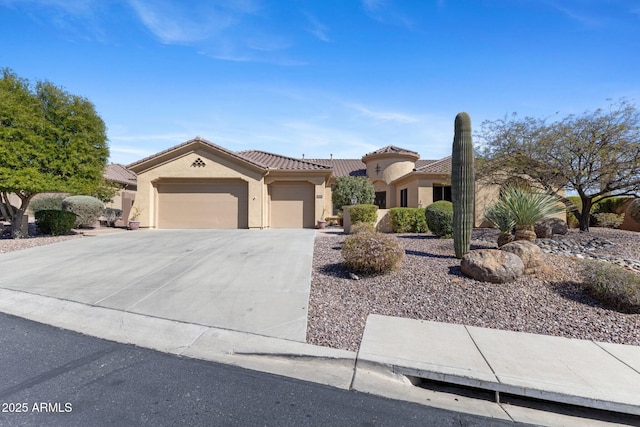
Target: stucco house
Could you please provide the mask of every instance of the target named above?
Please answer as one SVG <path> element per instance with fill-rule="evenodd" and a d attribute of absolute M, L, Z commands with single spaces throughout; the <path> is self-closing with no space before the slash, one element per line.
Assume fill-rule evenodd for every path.
<path fill-rule="evenodd" d="M 416 152 L 393 146 L 388 146 L 367 154 L 360 159 L 298 159 L 256 150 L 235 152 L 198 137 L 128 165 L 127 169 L 137 176 L 137 190 L 134 203 L 141 209 L 141 228 L 313 228 L 320 219 L 335 214 L 331 200 L 332 186 L 338 176 L 361 176 L 370 179 L 376 191 L 374 203 L 382 209 L 394 207 L 425 207 L 437 200 L 451 200 L 450 174 L 451 162 L 449 157 L 438 160 L 421 160 Z M 478 193 L 476 218 L 481 222 L 486 189 Z"/>

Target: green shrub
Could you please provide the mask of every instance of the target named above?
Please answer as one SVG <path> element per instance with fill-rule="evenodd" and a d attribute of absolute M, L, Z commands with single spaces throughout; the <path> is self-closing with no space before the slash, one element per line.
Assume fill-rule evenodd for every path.
<path fill-rule="evenodd" d="M 350 234 L 365 233 L 373 233 L 376 231 L 374 225 L 370 223 L 359 222 L 354 224 L 353 224 L 350 229 Z"/>
<path fill-rule="evenodd" d="M 390 213 L 392 225 L 392 229 L 394 233 L 405 233 L 409 232 L 418 233 L 423 233 L 428 231 L 425 214 L 425 208 L 399 208 L 391 208 Z"/>
<path fill-rule="evenodd" d="M 332 190 L 332 202 L 335 208 L 339 210 L 343 209 L 343 207 L 352 204 L 352 197 L 355 196 L 357 200 L 356 203 L 362 204 L 371 203 L 374 201 L 375 192 L 373 184 L 365 177 L 342 176 L 337 178 Z"/>
<path fill-rule="evenodd" d="M 593 215 L 595 219 L 596 225 L 600 227 L 613 228 L 618 228 L 622 223 L 624 219 L 624 214 L 608 213 L 595 213 Z"/>
<path fill-rule="evenodd" d="M 621 206 L 629 200 L 629 197 L 610 197 L 599 202 L 594 205 L 591 210 L 592 214 L 603 213 L 612 213 L 617 214 Z"/>
<path fill-rule="evenodd" d="M 453 233 L 453 204 L 448 201 L 440 200 L 428 206 L 425 211 L 426 222 L 429 230 L 431 230 L 436 236 L 444 238 L 451 238 Z"/>
<path fill-rule="evenodd" d="M 116 221 L 121 218 L 123 212 L 121 209 L 109 208 L 105 208 L 102 215 L 106 221 L 107 225 L 112 227 L 114 226 Z"/>
<path fill-rule="evenodd" d="M 603 261 L 589 260 L 583 260 L 581 263 L 581 272 L 584 283 L 595 298 L 614 309 L 626 312 L 635 313 L 640 313 L 640 276 L 620 266 Z"/>
<path fill-rule="evenodd" d="M 378 208 L 376 205 L 368 204 L 360 204 L 358 205 L 354 205 L 345 208 L 349 210 L 352 225 L 353 224 L 360 222 L 375 224 L 377 217 L 377 212 Z"/>
<path fill-rule="evenodd" d="M 95 197 L 89 196 L 72 196 L 65 198 L 62 202 L 62 210 L 69 211 L 75 213 L 77 217 L 74 226 L 76 228 L 85 228 L 92 227 L 104 211 L 104 203 Z"/>
<path fill-rule="evenodd" d="M 628 199 L 628 197 L 612 197 L 593 204 L 590 211 L 589 226 L 596 226 L 609 227 L 609 225 L 602 225 L 597 214 L 616 214 L 619 209 Z M 578 220 L 573 213 L 569 212 L 567 208 L 567 223 L 570 227 L 574 228 L 579 225 Z M 568 196 L 567 199 L 569 199 L 578 209 L 581 213 L 582 207 L 582 202 L 579 196 Z M 602 217 L 605 223 L 615 223 L 614 217 Z M 612 228 L 617 228 L 617 226 L 613 226 Z"/>
<path fill-rule="evenodd" d="M 379 274 L 388 272 L 396 269 L 401 262 L 404 256 L 404 251 L 399 242 L 394 236 L 382 233 L 375 232 L 373 233 L 366 232 L 348 235 L 341 250 L 345 267 L 353 272 L 369 274 Z"/>
<path fill-rule="evenodd" d="M 48 197 L 32 200 L 29 205 L 30 209 L 34 214 L 41 210 L 62 210 L 62 201 L 66 198 L 61 196 L 52 196 Z"/>
<path fill-rule="evenodd" d="M 515 222 L 516 226 L 534 226 L 536 222 L 555 214 L 563 212 L 565 209 L 554 196 L 550 194 L 533 190 L 527 190 L 517 186 L 509 186 L 504 188 L 496 204 L 503 211 L 509 214 Z"/>
<path fill-rule="evenodd" d="M 42 234 L 46 234 L 54 236 L 68 234 L 73 227 L 76 220 L 76 214 L 70 211 L 54 210 L 40 210 L 34 213 L 38 231 Z"/>

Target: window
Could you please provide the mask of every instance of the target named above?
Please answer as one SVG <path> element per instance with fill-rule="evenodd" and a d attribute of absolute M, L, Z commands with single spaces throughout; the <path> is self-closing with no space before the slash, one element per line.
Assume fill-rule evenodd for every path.
<path fill-rule="evenodd" d="M 451 186 L 439 185 L 434 185 L 433 188 L 433 202 L 435 202 L 441 200 L 452 201 L 451 188 Z"/>
<path fill-rule="evenodd" d="M 405 189 L 400 190 L 400 207 L 408 207 L 408 189 L 405 188 Z"/>

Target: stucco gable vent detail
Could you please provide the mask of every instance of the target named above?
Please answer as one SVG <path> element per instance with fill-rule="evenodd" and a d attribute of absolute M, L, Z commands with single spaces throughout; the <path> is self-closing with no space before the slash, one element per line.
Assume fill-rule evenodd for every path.
<path fill-rule="evenodd" d="M 191 167 L 205 167 L 206 165 L 204 161 L 200 158 L 197 158 L 191 165 Z"/>

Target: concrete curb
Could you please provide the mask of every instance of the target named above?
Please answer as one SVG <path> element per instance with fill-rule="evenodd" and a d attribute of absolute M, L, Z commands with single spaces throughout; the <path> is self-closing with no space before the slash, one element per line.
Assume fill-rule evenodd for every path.
<path fill-rule="evenodd" d="M 598 343 L 591 341 L 409 319 L 369 315 L 357 360 L 354 388 L 359 389 L 365 372 L 381 372 L 390 371 L 399 376 L 458 385 L 494 392 L 498 404 L 500 393 L 632 415 L 640 415 L 640 347 Z"/>
<path fill-rule="evenodd" d="M 323 384 L 344 389 L 350 388 L 354 371 L 356 353 L 317 346 L 299 342 L 153 317 L 17 291 L 0 289 L 0 311 L 9 314 L 85 334 L 121 343 L 130 344 L 182 356 L 223 363 Z"/>

